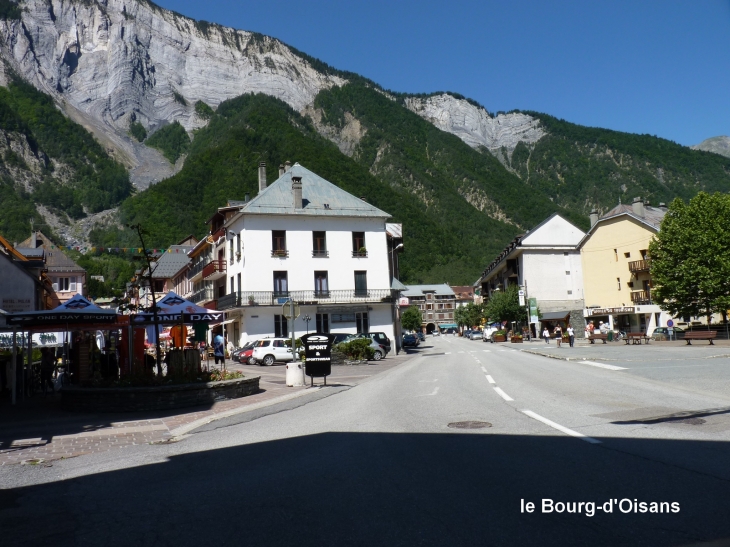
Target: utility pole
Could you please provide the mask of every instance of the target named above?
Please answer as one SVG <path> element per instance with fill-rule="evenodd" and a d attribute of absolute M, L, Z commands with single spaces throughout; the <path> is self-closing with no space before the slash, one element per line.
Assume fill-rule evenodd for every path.
<path fill-rule="evenodd" d="M 140 224 L 136 224 L 134 225 L 128 225 L 128 227 L 136 231 L 141 242 L 143 251 L 147 264 L 147 276 L 142 275 L 147 278 L 149 289 L 152 294 L 152 299 L 153 317 L 155 333 L 157 372 L 158 376 L 162 376 L 161 357 L 161 352 L 159 336 L 159 319 L 156 298 L 152 276 L 153 271 L 151 265 L 152 261 L 150 255 L 149 255 L 144 241 Z"/>

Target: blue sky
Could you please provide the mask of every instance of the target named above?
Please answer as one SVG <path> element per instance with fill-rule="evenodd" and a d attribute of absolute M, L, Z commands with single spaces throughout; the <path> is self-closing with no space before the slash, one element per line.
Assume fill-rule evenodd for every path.
<path fill-rule="evenodd" d="M 270 35 L 337 68 L 362 74 L 388 89 L 405 92 L 455 91 L 480 102 L 491 112 L 516 109 L 545 112 L 575 123 L 638 133 L 648 133 L 690 145 L 716 135 L 730 135 L 730 0 L 670 1 L 502 1 L 452 0 L 448 2 L 375 0 L 365 2 L 268 0 L 264 2 L 225 0 L 155 0 L 160 5 L 194 18 Z"/>

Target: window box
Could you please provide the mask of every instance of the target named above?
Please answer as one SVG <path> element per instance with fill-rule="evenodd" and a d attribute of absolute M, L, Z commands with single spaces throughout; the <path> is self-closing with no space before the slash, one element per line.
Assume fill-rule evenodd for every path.
<path fill-rule="evenodd" d="M 352 256 L 355 258 L 363 257 L 367 257 L 368 255 L 366 248 L 365 249 L 364 247 L 360 249 L 352 252 Z"/>
<path fill-rule="evenodd" d="M 289 256 L 288 250 L 278 249 L 273 249 L 271 255 L 272 257 L 281 258 L 288 258 Z"/>

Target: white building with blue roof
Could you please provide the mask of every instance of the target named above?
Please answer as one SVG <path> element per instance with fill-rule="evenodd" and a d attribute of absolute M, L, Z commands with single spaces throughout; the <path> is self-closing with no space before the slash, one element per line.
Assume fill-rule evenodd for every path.
<path fill-rule="evenodd" d="M 391 339 L 395 338 L 394 324 L 396 291 L 392 290 L 389 263 L 393 250 L 389 247 L 386 223 L 390 215 L 296 163 L 267 188 L 265 174 L 259 173 L 259 195 L 246 202 L 239 202 L 237 211 L 227 216 L 224 226 L 226 233 L 226 294 L 218 298 L 217 308 L 227 311 L 229 337 L 237 346 L 254 339 L 289 335 L 291 326 L 282 313 L 282 305 L 291 298 L 300 304 L 300 315 L 294 322 L 296 336 L 315 331 L 336 333 L 383 332 Z"/>

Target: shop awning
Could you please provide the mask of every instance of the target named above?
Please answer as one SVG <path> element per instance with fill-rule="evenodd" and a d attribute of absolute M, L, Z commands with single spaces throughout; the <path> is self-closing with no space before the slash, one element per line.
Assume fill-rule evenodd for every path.
<path fill-rule="evenodd" d="M 564 320 L 570 315 L 570 311 L 560 311 L 554 312 L 543 313 L 541 317 L 540 316 L 540 321 L 551 320 Z"/>
<path fill-rule="evenodd" d="M 447 324 L 438 324 L 438 327 L 442 329 L 445 328 L 458 328 L 458 325 L 454 323 L 451 323 Z"/>
<path fill-rule="evenodd" d="M 117 322 L 117 312 L 113 310 L 103 309 L 96 306 L 78 293 L 72 299 L 51 310 L 13 313 L 5 316 L 8 325 L 17 326 L 22 328 L 55 325 L 69 325 L 111 323 Z"/>
<path fill-rule="evenodd" d="M 221 311 L 204 308 L 193 303 L 181 297 L 173 291 L 171 291 L 157 303 L 157 315 L 159 324 L 202 323 L 218 323 L 225 319 L 225 313 Z M 146 312 L 133 316 L 132 322 L 136 324 L 142 323 L 149 324 L 154 323 L 154 313 L 150 312 Z"/>

